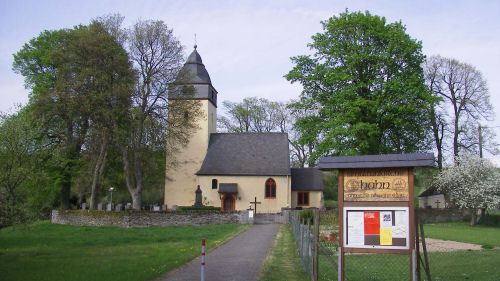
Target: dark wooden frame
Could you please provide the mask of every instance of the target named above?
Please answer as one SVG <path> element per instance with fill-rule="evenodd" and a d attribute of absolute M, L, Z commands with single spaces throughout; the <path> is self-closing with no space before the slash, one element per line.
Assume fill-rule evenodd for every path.
<path fill-rule="evenodd" d="M 411 278 L 413 272 L 412 253 L 415 248 L 415 226 L 413 222 L 415 221 L 415 213 L 413 195 L 414 197 L 414 179 L 413 168 L 405 168 L 408 173 L 408 201 L 356 201 L 358 202 L 348 201 L 344 202 L 344 177 L 345 169 L 339 169 L 338 180 L 338 189 L 339 235 L 339 242 L 342 249 L 340 258 L 341 268 L 340 272 L 341 280 L 345 280 L 345 262 L 344 253 L 368 253 L 391 254 L 408 254 L 410 263 L 409 266 L 409 275 Z M 359 248 L 354 248 L 344 247 L 344 239 L 343 235 L 344 231 L 344 220 L 343 213 L 344 207 L 408 207 L 409 211 L 408 225 L 409 227 L 409 239 L 408 243 L 409 249 L 381 249 Z M 387 168 L 376 168 L 379 169 L 385 169 Z M 395 169 L 399 167 L 391 167 Z M 369 168 L 361 168 L 365 170 Z"/>
<path fill-rule="evenodd" d="M 307 191 L 298 191 L 297 194 L 297 206 L 309 206 L 310 204 L 310 195 L 309 197 L 310 193 Z M 308 195 L 307 196 L 307 204 L 300 204 L 300 194 Z"/>
<path fill-rule="evenodd" d="M 276 181 L 272 178 L 268 178 L 265 182 L 265 199 L 275 199 L 276 197 L 276 192 L 277 186 Z M 267 182 L 271 180 L 274 184 L 275 185 L 270 185 L 269 188 L 269 195 L 271 196 L 268 196 L 268 187 Z"/>

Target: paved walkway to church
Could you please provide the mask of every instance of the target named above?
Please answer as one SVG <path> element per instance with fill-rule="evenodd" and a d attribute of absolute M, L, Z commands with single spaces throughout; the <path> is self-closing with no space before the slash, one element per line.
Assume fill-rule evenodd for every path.
<path fill-rule="evenodd" d="M 231 240 L 206 255 L 205 277 L 205 281 L 256 281 L 262 269 L 263 262 L 267 255 L 268 251 L 271 247 L 275 238 L 279 228 L 279 224 L 263 224 L 259 225 L 254 225 L 248 230 L 240 234 Z M 166 275 L 163 281 L 193 281 L 200 280 L 200 261 L 199 258 L 177 270 Z"/>

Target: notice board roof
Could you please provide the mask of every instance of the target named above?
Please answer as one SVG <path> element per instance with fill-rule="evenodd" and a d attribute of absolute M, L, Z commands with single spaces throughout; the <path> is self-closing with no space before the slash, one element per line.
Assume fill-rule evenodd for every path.
<path fill-rule="evenodd" d="M 431 153 L 410 153 L 406 154 L 396 154 L 374 155 L 352 156 L 328 157 L 323 157 L 319 159 L 318 167 L 321 169 L 337 169 L 375 168 L 398 167 L 430 167 L 434 166 L 434 155 Z"/>

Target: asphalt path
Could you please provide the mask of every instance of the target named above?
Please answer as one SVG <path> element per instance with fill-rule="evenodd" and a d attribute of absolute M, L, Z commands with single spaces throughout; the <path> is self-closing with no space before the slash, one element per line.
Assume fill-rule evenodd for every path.
<path fill-rule="evenodd" d="M 214 250 L 206 254 L 205 277 L 205 281 L 253 281 L 257 280 L 262 269 L 263 263 L 267 255 L 268 251 L 271 247 L 278 231 L 280 225 L 274 224 L 261 224 L 259 225 L 254 225 L 246 231 L 238 235 L 231 240 Z M 200 260 L 199 258 L 176 270 L 169 273 L 161 280 L 168 281 L 193 281 L 200 280 Z"/>

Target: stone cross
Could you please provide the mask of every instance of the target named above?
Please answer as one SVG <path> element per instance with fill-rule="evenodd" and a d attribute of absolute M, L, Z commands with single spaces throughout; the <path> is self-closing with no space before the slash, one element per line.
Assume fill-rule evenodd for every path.
<path fill-rule="evenodd" d="M 255 197 L 254 201 L 249 203 L 254 204 L 254 208 L 256 214 L 257 212 L 257 204 L 261 204 L 261 202 L 257 202 L 257 198 Z"/>

